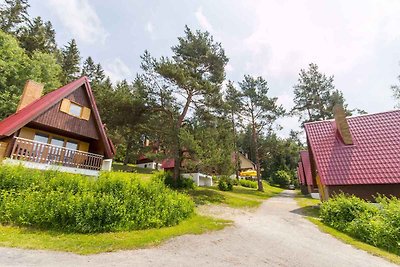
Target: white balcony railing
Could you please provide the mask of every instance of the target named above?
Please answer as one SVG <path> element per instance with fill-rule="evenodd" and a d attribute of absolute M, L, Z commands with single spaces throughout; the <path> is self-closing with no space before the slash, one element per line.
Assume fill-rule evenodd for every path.
<path fill-rule="evenodd" d="M 18 137 L 15 137 L 15 141 L 9 158 L 17 160 L 54 165 L 84 169 L 99 171 L 102 165 L 103 159 L 102 155 L 95 154 L 77 150 L 69 149 L 64 147 L 52 145 Z"/>

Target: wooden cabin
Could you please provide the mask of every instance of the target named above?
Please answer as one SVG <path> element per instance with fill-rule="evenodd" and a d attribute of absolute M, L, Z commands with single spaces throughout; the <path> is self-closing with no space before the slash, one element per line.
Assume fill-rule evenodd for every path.
<path fill-rule="evenodd" d="M 88 175 L 98 175 L 100 170 L 110 170 L 115 150 L 111 141 L 107 136 L 105 128 L 101 120 L 87 77 L 83 77 L 43 96 L 42 95 L 43 86 L 33 81 L 28 81 L 25 86 L 16 112 L 0 122 L 0 159 L 9 164 L 21 164 L 29 168 L 46 169 L 56 169 L 61 171 L 77 173 Z"/>
<path fill-rule="evenodd" d="M 354 195 L 372 201 L 377 194 L 400 197 L 400 110 L 380 113 L 356 116 L 347 118 L 341 106 L 335 106 L 334 112 L 335 116 L 334 120 L 306 123 L 305 128 L 310 155 L 313 180 L 317 183 L 322 201 L 341 192 Z"/>

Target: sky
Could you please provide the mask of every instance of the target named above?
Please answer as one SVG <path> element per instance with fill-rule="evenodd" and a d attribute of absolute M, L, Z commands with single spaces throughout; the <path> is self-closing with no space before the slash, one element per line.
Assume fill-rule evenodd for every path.
<path fill-rule="evenodd" d="M 215 40 L 221 43 L 229 60 L 226 69 L 227 79 L 237 82 L 242 80 L 245 74 L 264 77 L 268 82 L 271 96 L 278 97 L 278 101 L 289 111 L 293 105 L 293 87 L 297 82 L 299 69 L 306 69 L 309 63 L 316 63 L 322 72 L 329 76 L 333 75 L 336 88 L 342 91 L 350 108 L 359 108 L 371 113 L 393 110 L 396 103 L 389 86 L 400 82 L 396 79 L 400 72 L 400 0 L 334 0 L 330 1 L 300 0 L 248 0 L 244 1 L 226 0 L 181 1 L 163 0 L 67 0 L 30 0 L 30 14 L 51 21 L 56 31 L 56 37 L 58 45 L 62 46 L 75 37 L 83 59 L 90 55 L 97 62 L 101 63 L 106 73 L 114 82 L 122 79 L 133 80 L 136 73 L 140 71 L 140 57 L 146 49 L 155 57 L 171 55 L 170 47 L 177 44 L 177 37 L 182 36 L 186 24 L 192 29 L 208 30 L 213 36 Z M 298 130 L 299 123 L 296 117 L 282 119 L 278 122 L 283 126 L 280 136 L 286 136 L 291 129 Z"/>

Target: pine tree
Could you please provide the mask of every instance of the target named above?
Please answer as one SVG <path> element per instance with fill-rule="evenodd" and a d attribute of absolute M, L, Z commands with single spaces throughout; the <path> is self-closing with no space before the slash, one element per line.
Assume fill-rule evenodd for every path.
<path fill-rule="evenodd" d="M 332 76 L 327 77 L 326 75 L 320 72 L 317 65 L 313 63 L 311 63 L 308 70 L 301 69 L 299 76 L 298 82 L 294 87 L 294 101 L 295 105 L 292 110 L 292 113 L 300 116 L 299 120 L 301 121 L 302 125 L 306 122 L 330 119 L 333 117 L 333 107 L 335 104 L 339 104 L 343 105 L 348 115 L 351 115 L 351 110 L 348 110 L 342 92 L 336 89 L 333 83 L 335 78 Z"/>
<path fill-rule="evenodd" d="M 165 128 L 169 130 L 169 135 L 171 138 L 169 145 L 169 150 L 175 162 L 174 173 L 174 179 L 177 180 L 180 175 L 180 171 L 183 154 L 183 149 L 180 138 L 183 124 L 188 115 L 189 108 L 193 107 L 194 109 L 205 107 L 209 109 L 221 102 L 221 85 L 225 77 L 225 72 L 224 68 L 228 60 L 220 43 L 214 42 L 213 37 L 207 32 L 203 32 L 199 31 L 193 32 L 186 26 L 184 36 L 178 38 L 178 45 L 172 47 L 173 56 L 171 58 L 163 57 L 159 60 L 153 59 L 147 51 L 142 58 L 142 67 L 145 72 L 141 78 L 146 84 L 149 89 L 149 95 L 154 106 L 154 109 L 163 113 L 165 117 L 164 122 Z"/>
<path fill-rule="evenodd" d="M 28 25 L 22 27 L 19 34 L 18 33 L 18 38 L 22 47 L 31 55 L 34 51 L 39 51 L 45 53 L 52 53 L 56 52 L 57 47 L 55 39 L 55 32 L 50 21 L 44 23 L 40 17 L 36 17 L 33 21 L 28 23 Z"/>
<path fill-rule="evenodd" d="M 22 24 L 28 21 L 28 14 L 27 10 L 29 7 L 28 0 L 5 0 L 4 3 L 0 7 L 0 29 L 7 33 L 15 34 L 20 26 Z"/>
<path fill-rule="evenodd" d="M 241 105 L 243 108 L 241 111 L 241 115 L 249 126 L 250 124 L 252 135 L 252 142 L 254 146 L 254 152 L 255 156 L 258 186 L 258 191 L 263 191 L 263 185 L 261 179 L 261 160 L 259 148 L 259 137 L 263 130 L 270 130 L 273 124 L 279 117 L 284 115 L 285 112 L 282 106 L 276 105 L 277 97 L 269 97 L 268 94 L 269 89 L 266 81 L 261 77 L 256 78 L 245 74 L 243 81 L 239 82 L 241 97 Z"/>
<path fill-rule="evenodd" d="M 78 78 L 80 73 L 80 54 L 76 43 L 74 39 L 72 39 L 64 48 L 62 51 L 62 80 L 63 84 L 66 84 Z"/>
<path fill-rule="evenodd" d="M 95 64 L 92 58 L 90 56 L 84 61 L 81 74 L 88 77 L 92 84 L 99 84 L 104 81 L 105 77 L 104 71 L 101 65 L 99 64 Z"/>

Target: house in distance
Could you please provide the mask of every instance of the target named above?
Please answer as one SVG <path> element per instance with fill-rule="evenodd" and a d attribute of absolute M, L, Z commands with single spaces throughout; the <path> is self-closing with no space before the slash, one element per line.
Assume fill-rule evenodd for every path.
<path fill-rule="evenodd" d="M 356 116 L 347 118 L 342 107 L 338 105 L 334 107 L 334 120 L 313 122 L 305 124 L 313 180 L 317 183 L 322 201 L 326 200 L 333 195 L 343 193 L 357 196 L 364 199 L 373 200 L 378 194 L 400 197 L 400 110 L 364 115 Z"/>
<path fill-rule="evenodd" d="M 82 77 L 42 97 L 43 85 L 32 81 L 27 81 L 16 112 L 0 122 L 0 157 L 5 163 L 16 164 L 21 164 L 29 168 L 44 169 L 56 169 L 61 171 L 91 175 L 98 175 L 100 170 L 110 170 L 115 150 L 111 140 L 107 137 L 104 125 L 102 123 L 88 79 L 86 77 Z"/>

